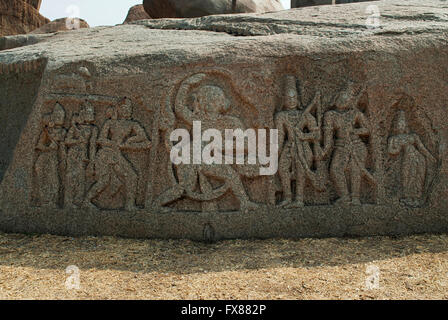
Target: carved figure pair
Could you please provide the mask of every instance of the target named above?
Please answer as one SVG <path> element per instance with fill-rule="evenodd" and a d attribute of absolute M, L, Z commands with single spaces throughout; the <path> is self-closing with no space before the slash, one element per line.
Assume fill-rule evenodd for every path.
<path fill-rule="evenodd" d="M 322 192 L 325 188 L 324 176 L 323 172 L 311 170 L 312 167 L 320 167 L 315 164 L 321 162 L 331 156 L 329 172 L 336 191 L 339 196 L 338 203 L 360 205 L 361 180 L 365 176 L 372 184 L 376 184 L 374 177 L 366 168 L 367 148 L 362 138 L 368 137 L 370 133 L 367 120 L 363 113 L 355 107 L 359 99 L 350 88 L 339 96 L 335 104 L 336 110 L 327 111 L 324 115 L 322 124 L 322 104 L 319 91 L 310 105 L 303 111 L 299 109 L 296 81 L 295 76 L 287 76 L 286 81 L 284 99 L 284 110 L 276 114 L 275 120 L 276 126 L 279 130 L 279 146 L 281 150 L 279 171 L 283 192 L 283 200 L 279 205 L 286 208 L 304 207 L 304 190 L 306 181 L 309 180 L 314 188 Z M 291 191 L 292 181 L 295 181 L 296 189 L 295 202 Z M 312 110 L 316 110 L 316 116 L 312 115 Z M 323 139 L 323 147 L 320 146 Z"/>

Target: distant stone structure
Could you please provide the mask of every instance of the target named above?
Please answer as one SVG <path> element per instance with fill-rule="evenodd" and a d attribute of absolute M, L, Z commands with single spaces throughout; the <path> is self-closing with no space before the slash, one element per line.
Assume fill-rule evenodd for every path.
<path fill-rule="evenodd" d="M 124 22 L 125 23 L 129 23 L 135 21 L 147 19 L 151 19 L 151 18 L 145 10 L 143 4 L 139 4 L 141 5 L 136 5 L 130 8 L 127 16 Z"/>
<path fill-rule="evenodd" d="M 54 33 L 56 32 L 76 30 L 83 28 L 90 28 L 89 24 L 84 20 L 79 18 L 71 18 L 65 17 L 67 18 L 62 18 L 54 20 L 37 29 L 32 31 L 31 33 L 34 34 Z"/>

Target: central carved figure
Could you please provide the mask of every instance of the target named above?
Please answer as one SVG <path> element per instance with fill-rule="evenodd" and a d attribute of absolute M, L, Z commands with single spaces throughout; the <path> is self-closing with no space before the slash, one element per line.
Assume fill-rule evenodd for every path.
<path fill-rule="evenodd" d="M 201 201 L 209 201 L 216 200 L 230 190 L 237 197 L 240 202 L 240 209 L 244 211 L 250 209 L 258 208 L 259 204 L 250 201 L 245 189 L 239 173 L 230 165 L 204 164 L 180 164 L 175 166 L 176 174 L 178 181 L 174 186 L 166 191 L 156 199 L 154 205 L 160 208 L 176 200 L 180 199 L 184 195 L 191 199 Z M 177 95 L 175 105 L 175 116 L 190 128 L 192 127 L 194 121 L 202 121 L 202 130 L 213 129 L 220 131 L 223 136 L 226 129 L 245 129 L 242 121 L 237 117 L 226 114 L 230 108 L 230 102 L 223 89 L 216 85 L 203 84 L 209 75 L 203 73 L 196 74 L 186 79 L 182 84 Z M 224 183 L 218 189 L 214 189 L 209 179 L 215 179 Z M 192 106 L 193 110 L 190 109 L 187 102 L 193 88 L 195 88 Z M 196 187 L 199 180 L 199 188 Z M 224 155 L 225 151 L 223 148 L 222 152 Z M 194 191 L 198 189 L 200 192 Z"/>

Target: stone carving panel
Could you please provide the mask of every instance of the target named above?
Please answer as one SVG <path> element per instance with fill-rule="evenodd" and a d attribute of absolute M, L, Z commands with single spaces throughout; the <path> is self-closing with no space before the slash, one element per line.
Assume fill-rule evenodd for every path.
<path fill-rule="evenodd" d="M 252 108 L 247 99 L 235 88 L 230 74 L 221 70 L 208 70 L 188 75 L 165 95 L 163 107 L 158 107 L 152 122 L 144 125 L 134 118 L 135 104 L 131 98 L 114 97 L 72 92 L 49 94 L 47 104 L 52 110 L 42 116 L 40 136 L 35 149 L 35 160 L 33 172 L 33 204 L 43 207 L 102 210 L 121 209 L 128 211 L 153 210 L 160 212 L 190 211 L 205 212 L 234 211 L 248 212 L 262 208 L 297 209 L 312 205 L 341 206 L 381 205 L 385 201 L 385 189 L 402 204 L 413 208 L 424 205 L 438 165 L 436 158 L 426 147 L 419 135 L 410 129 L 405 111 L 397 109 L 392 132 L 385 140 L 379 133 L 379 122 L 369 117 L 369 100 L 366 88 L 349 81 L 329 99 L 317 88 L 308 104 L 303 102 L 303 82 L 294 74 L 281 75 L 277 81 L 282 82 L 280 97 L 281 105 L 273 115 L 273 127 L 278 133 L 278 171 L 272 176 L 263 177 L 259 172 L 261 163 L 236 162 L 236 144 L 232 145 L 232 162 L 228 164 L 195 162 L 194 134 L 200 134 L 200 152 L 209 144 L 201 139 L 204 133 L 211 128 L 224 138 L 227 130 L 249 130 L 245 117 L 241 117 L 241 105 Z M 177 129 L 185 129 L 188 135 L 190 163 L 174 163 L 171 154 L 173 148 L 182 148 L 181 144 L 172 141 L 171 135 Z M 262 185 L 268 185 L 261 202 L 251 198 Z M 244 155 L 247 160 L 250 149 L 246 140 L 244 146 Z M 217 154 L 227 155 L 224 142 Z M 69 115 L 60 100 L 69 105 Z M 199 131 L 195 132 L 195 123 L 200 123 Z M 140 101 L 138 105 L 139 109 L 147 102 Z M 383 174 L 392 170 L 400 174 Z M 163 180 L 163 185 L 154 182 Z"/>

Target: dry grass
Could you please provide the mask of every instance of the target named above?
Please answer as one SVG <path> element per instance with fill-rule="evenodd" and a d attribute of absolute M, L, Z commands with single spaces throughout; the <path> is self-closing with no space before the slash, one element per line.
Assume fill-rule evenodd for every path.
<path fill-rule="evenodd" d="M 448 235 L 425 235 L 402 238 L 376 237 L 357 239 L 329 239 L 225 241 L 214 244 L 195 243 L 187 240 L 177 241 L 133 240 L 108 237 L 102 238 L 93 237 L 77 238 L 50 236 L 36 236 L 0 234 L 0 297 L 4 299 L 448 299 Z M 80 270 L 81 290 L 66 290 L 65 285 L 66 275 L 65 270 L 68 265 L 76 265 Z M 380 268 L 380 288 L 372 290 L 366 288 L 366 269 L 370 264 Z"/>

